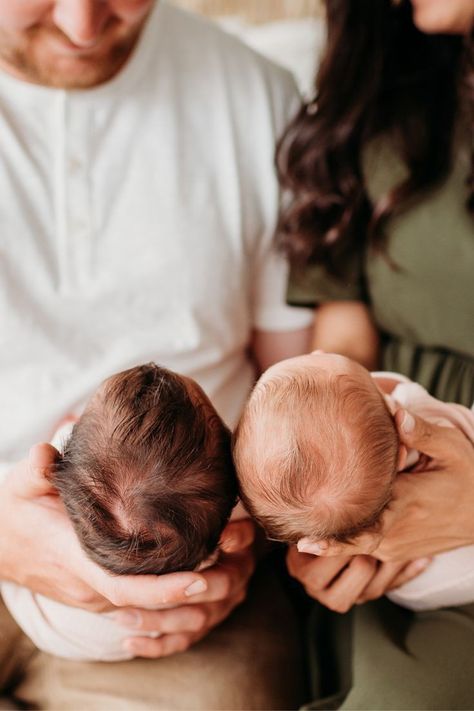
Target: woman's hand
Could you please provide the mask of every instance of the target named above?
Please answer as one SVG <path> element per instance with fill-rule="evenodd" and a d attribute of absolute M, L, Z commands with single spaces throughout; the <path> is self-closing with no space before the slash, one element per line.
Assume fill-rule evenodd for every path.
<path fill-rule="evenodd" d="M 58 452 L 50 445 L 42 444 L 32 448 L 29 459 L 15 466 L 1 485 L 0 500 L 0 578 L 10 580 L 63 603 L 96 612 L 126 608 L 137 612 L 146 621 L 141 628 L 166 632 L 164 636 L 137 650 L 137 654 L 156 657 L 182 650 L 207 633 L 211 627 L 221 621 L 245 596 L 247 585 L 254 568 L 254 555 L 251 545 L 255 532 L 253 523 L 245 521 L 230 524 L 223 538 L 222 548 L 225 552 L 215 566 L 202 572 L 187 572 L 158 576 L 112 576 L 88 559 L 82 550 L 68 517 L 48 478 Z M 162 623 L 162 629 L 149 621 L 154 613 Z"/>
<path fill-rule="evenodd" d="M 304 587 L 307 594 L 327 607 L 339 613 L 345 613 L 355 604 L 359 604 L 379 597 L 391 590 L 402 585 L 418 575 L 426 568 L 430 561 L 426 559 L 392 563 L 381 563 L 374 558 L 364 555 L 332 557 L 324 558 L 298 552 L 295 546 L 288 550 L 287 559 L 288 570 Z"/>
<path fill-rule="evenodd" d="M 401 441 L 409 448 L 417 449 L 429 459 L 425 470 L 398 474 L 393 489 L 393 499 L 382 518 L 382 525 L 377 532 L 365 532 L 348 544 L 321 541 L 316 552 L 322 556 L 369 554 L 383 561 L 393 561 L 425 556 L 474 543 L 474 446 L 458 429 L 431 424 L 403 409 L 396 413 L 396 421 Z"/>

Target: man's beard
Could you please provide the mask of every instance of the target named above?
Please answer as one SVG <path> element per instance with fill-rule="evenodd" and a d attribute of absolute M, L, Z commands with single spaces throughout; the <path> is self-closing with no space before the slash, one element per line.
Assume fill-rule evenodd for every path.
<path fill-rule="evenodd" d="M 13 39 L 0 30 L 0 65 L 15 75 L 30 82 L 52 87 L 70 89 L 85 89 L 104 83 L 117 74 L 130 56 L 136 44 L 145 20 L 133 27 L 122 27 L 120 21 L 112 20 L 105 30 L 104 38 L 99 41 L 99 49 L 83 55 L 63 54 L 50 49 L 48 42 L 49 37 L 67 40 L 61 31 L 54 27 L 35 26 L 26 31 L 21 37 Z M 100 52 L 100 45 L 104 39 L 107 46 Z"/>

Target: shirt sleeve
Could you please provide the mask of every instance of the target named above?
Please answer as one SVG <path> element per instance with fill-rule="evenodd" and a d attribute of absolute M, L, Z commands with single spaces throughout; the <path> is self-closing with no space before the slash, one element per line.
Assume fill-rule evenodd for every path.
<path fill-rule="evenodd" d="M 309 266 L 305 268 L 293 268 L 290 275 L 287 296 L 287 300 L 289 304 L 300 306 L 314 306 L 332 301 L 367 301 L 363 272 L 362 257 L 356 254 L 346 267 L 343 275 L 339 277 L 329 274 L 324 266 L 319 264 Z"/>
<path fill-rule="evenodd" d="M 307 327 L 313 322 L 314 314 L 311 308 L 290 306 L 286 302 L 286 298 L 289 270 L 286 260 L 274 250 L 265 255 L 264 262 L 259 270 L 258 278 L 255 282 L 254 296 L 253 327 L 258 330 L 267 331 L 284 331 L 299 330 Z"/>
<path fill-rule="evenodd" d="M 254 329 L 266 331 L 285 331 L 300 330 L 310 325 L 313 320 L 313 312 L 311 308 L 295 307 L 287 303 L 287 295 L 289 268 L 287 261 L 283 254 L 279 253 L 275 244 L 275 236 L 280 202 L 282 197 L 276 174 L 274 159 L 275 147 L 284 130 L 296 113 L 301 103 L 301 99 L 294 80 L 290 73 L 282 69 L 273 67 L 271 74 L 267 76 L 267 91 L 270 99 L 271 115 L 267 117 L 271 140 L 265 153 L 265 165 L 259 169 L 259 182 L 261 218 L 261 230 L 259 239 L 255 241 L 252 248 L 251 301 L 252 324 Z"/>

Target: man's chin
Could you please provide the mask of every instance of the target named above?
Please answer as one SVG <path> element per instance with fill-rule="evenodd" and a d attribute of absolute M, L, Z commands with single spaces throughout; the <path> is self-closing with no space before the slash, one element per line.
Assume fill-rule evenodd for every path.
<path fill-rule="evenodd" d="M 72 44 L 40 32 L 22 47 L 13 45 L 1 47 L 0 39 L 0 58 L 1 66 L 18 78 L 33 83 L 56 88 L 73 89 L 85 89 L 95 87 L 112 79 L 122 68 L 132 53 L 141 29 L 137 28 L 134 32 L 122 37 L 114 37 L 112 32 L 102 41 L 101 46 L 88 50 L 76 48 Z"/>
<path fill-rule="evenodd" d="M 92 58 L 56 56 L 34 62 L 23 62 L 21 69 L 21 76 L 27 81 L 55 88 L 74 89 L 85 89 L 95 87 L 112 79 L 120 70 L 130 55 L 130 51 L 118 53 L 112 57 L 108 57 L 100 59 Z"/>
<path fill-rule="evenodd" d="M 65 60 L 61 59 L 50 66 L 43 64 L 40 69 L 33 67 L 26 74 L 25 78 L 36 83 L 54 88 L 73 89 L 85 89 L 94 87 L 104 83 L 112 79 L 119 70 L 125 60 L 120 63 L 107 66 L 102 65 L 98 66 L 91 61 Z"/>

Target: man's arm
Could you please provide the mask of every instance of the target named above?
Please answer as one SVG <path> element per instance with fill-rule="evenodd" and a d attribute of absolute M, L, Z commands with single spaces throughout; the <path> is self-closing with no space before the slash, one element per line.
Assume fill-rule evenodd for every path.
<path fill-rule="evenodd" d="M 313 333 L 313 324 L 305 328 L 292 331 L 287 331 L 279 332 L 258 330 L 254 331 L 251 343 L 251 351 L 260 375 L 272 365 L 282 360 L 310 352 Z"/>

